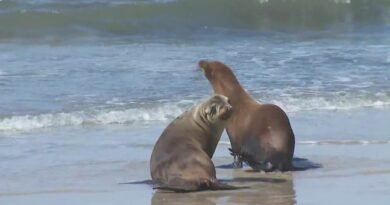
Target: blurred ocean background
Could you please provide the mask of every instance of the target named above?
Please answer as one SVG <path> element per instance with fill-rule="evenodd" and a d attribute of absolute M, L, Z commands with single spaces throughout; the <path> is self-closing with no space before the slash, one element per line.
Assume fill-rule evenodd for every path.
<path fill-rule="evenodd" d="M 389 170 L 390 118 L 390 1 L 385 0 L 129 0 L 0 0 L 0 197 L 35 192 L 59 192 L 76 191 L 81 187 L 95 190 L 111 184 L 137 178 L 129 164 L 144 163 L 144 178 L 148 177 L 148 160 L 155 141 L 169 121 L 211 94 L 212 90 L 208 82 L 196 66 L 199 59 L 213 59 L 223 61 L 232 68 L 242 85 L 259 101 L 278 104 L 289 114 L 296 135 L 297 155 L 304 157 L 321 155 L 332 158 L 331 153 L 347 157 L 353 152 L 339 150 L 357 149 L 360 157 L 367 156 L 365 150 L 374 150 L 382 161 L 378 162 Z M 227 156 L 228 138 L 224 135 L 221 148 L 217 153 L 217 160 Z M 387 192 L 390 183 L 389 172 L 385 170 L 387 183 Z"/>

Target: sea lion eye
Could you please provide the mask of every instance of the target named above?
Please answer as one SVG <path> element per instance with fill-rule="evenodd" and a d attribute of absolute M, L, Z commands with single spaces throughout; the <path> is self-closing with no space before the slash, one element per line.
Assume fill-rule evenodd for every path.
<path fill-rule="evenodd" d="M 211 115 L 211 116 L 215 114 L 216 112 L 216 105 L 212 105 L 206 109 L 206 113 L 207 115 Z"/>
<path fill-rule="evenodd" d="M 216 105 L 212 105 L 214 106 L 211 106 L 211 113 L 210 111 L 211 115 L 214 115 L 216 112 Z"/>

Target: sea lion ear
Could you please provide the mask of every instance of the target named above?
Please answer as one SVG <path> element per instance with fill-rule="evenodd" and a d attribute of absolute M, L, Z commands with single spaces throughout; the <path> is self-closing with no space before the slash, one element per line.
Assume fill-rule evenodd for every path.
<path fill-rule="evenodd" d="M 209 105 L 205 110 L 206 115 L 209 115 L 211 112 L 211 107 Z"/>
<path fill-rule="evenodd" d="M 208 66 L 208 61 L 206 60 L 201 60 L 198 62 L 198 66 L 203 69 L 206 69 Z"/>

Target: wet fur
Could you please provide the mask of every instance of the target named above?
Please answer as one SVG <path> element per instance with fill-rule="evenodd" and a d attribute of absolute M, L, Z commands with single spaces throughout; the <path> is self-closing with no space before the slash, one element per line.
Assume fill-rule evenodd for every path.
<path fill-rule="evenodd" d="M 271 171 L 276 170 L 285 171 L 292 170 L 292 160 L 294 152 L 295 142 L 295 137 L 288 118 L 285 112 L 279 107 L 272 104 L 262 104 L 258 102 L 243 89 L 230 68 L 221 62 L 215 61 L 207 61 L 203 60 L 198 63 L 211 84 L 215 93 L 224 95 L 229 98 L 234 109 L 232 116 L 226 128 L 232 147 L 231 152 L 235 159 L 234 163 L 236 167 L 242 166 L 242 160 L 249 165 L 255 170 Z"/>
<path fill-rule="evenodd" d="M 235 189 L 235 187 L 217 182 L 214 164 L 211 160 L 226 124 L 226 120 L 231 115 L 231 107 L 226 96 L 214 96 L 205 102 L 184 113 L 171 122 L 161 135 L 154 147 L 150 162 L 152 179 L 155 185 L 154 189 L 168 190 L 178 192 L 184 192 L 208 190 L 216 190 Z"/>

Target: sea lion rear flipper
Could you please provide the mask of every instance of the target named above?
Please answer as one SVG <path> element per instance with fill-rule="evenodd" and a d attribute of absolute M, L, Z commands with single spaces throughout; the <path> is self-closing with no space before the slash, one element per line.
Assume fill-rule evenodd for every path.
<path fill-rule="evenodd" d="M 212 183 L 210 187 L 211 190 L 234 190 L 241 189 L 250 188 L 248 187 L 241 187 L 233 186 L 228 184 L 222 183 L 218 181 L 216 181 Z"/>
<path fill-rule="evenodd" d="M 198 182 L 190 181 L 180 178 L 175 178 L 171 180 L 170 180 L 168 184 L 159 184 L 154 186 L 153 189 L 165 190 L 169 191 L 180 192 L 190 192 L 208 190 L 233 190 L 247 188 L 249 187 L 238 187 L 219 182 L 220 181 L 214 180 L 206 180 Z"/>
<path fill-rule="evenodd" d="M 242 161 L 246 162 L 251 168 L 257 171 L 261 171 L 259 170 L 266 171 L 270 171 L 273 169 L 273 165 L 271 163 L 264 160 L 256 159 L 257 157 L 252 154 L 246 152 L 242 152 L 240 156 L 242 159 Z"/>
<path fill-rule="evenodd" d="M 179 186 L 160 185 L 156 185 L 158 186 L 154 186 L 153 189 L 164 190 L 168 191 L 181 192 L 188 192 L 195 191 L 198 189 L 192 189 L 191 187 Z"/>
<path fill-rule="evenodd" d="M 153 181 L 151 180 L 144 180 L 140 181 L 133 181 L 118 183 L 121 184 L 142 184 L 153 185 Z"/>
<path fill-rule="evenodd" d="M 259 145 L 258 139 L 255 137 L 249 137 L 242 146 L 239 154 L 239 158 L 243 161 L 247 163 L 251 168 L 257 171 L 271 171 L 273 168 L 272 164 L 265 159 L 267 159 L 265 151 L 260 148 Z"/>
<path fill-rule="evenodd" d="M 313 169 L 322 168 L 322 164 L 317 163 L 305 158 L 302 158 L 294 157 L 292 161 L 291 168 L 292 171 L 304 171 L 309 169 Z"/>
<path fill-rule="evenodd" d="M 197 191 L 199 188 L 198 184 L 194 182 L 186 180 L 182 178 L 178 177 L 173 177 L 166 183 L 159 183 L 154 186 L 153 189 L 165 190 L 177 192 L 186 192 Z"/>
<path fill-rule="evenodd" d="M 235 157 L 234 158 L 234 160 L 232 164 L 232 168 L 242 168 L 243 166 L 243 162 L 241 156 L 235 152 L 234 152 L 232 148 L 228 148 L 228 149 L 230 152 L 231 156 Z"/>

